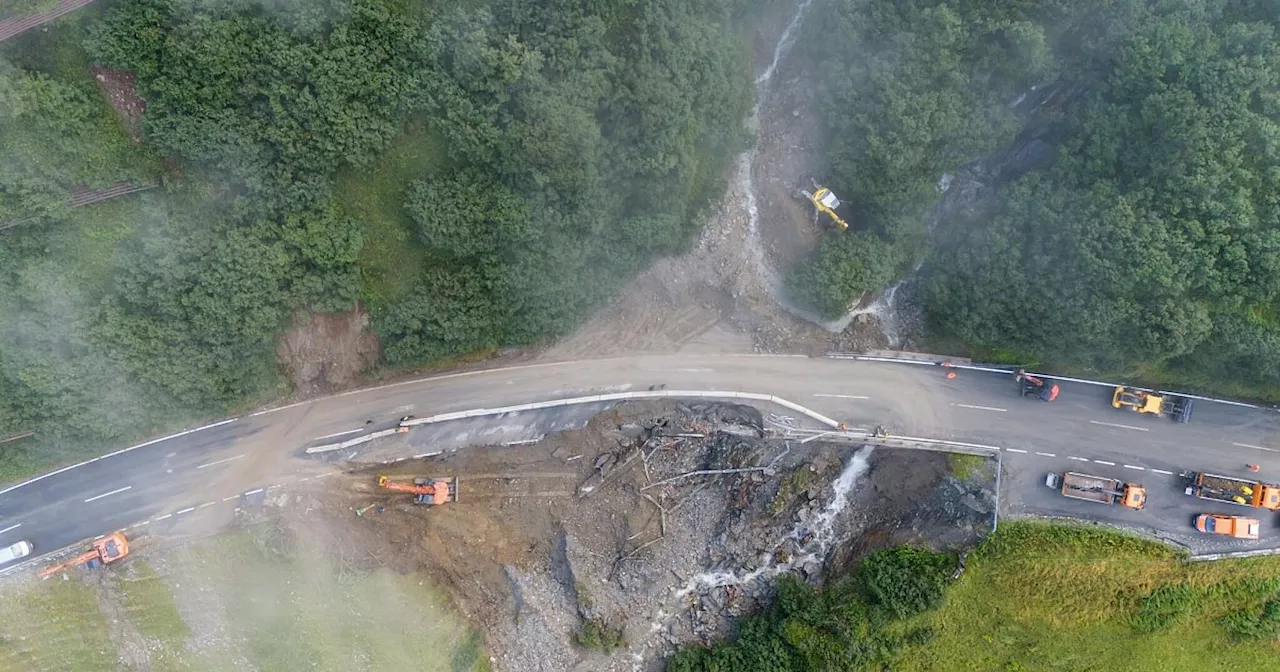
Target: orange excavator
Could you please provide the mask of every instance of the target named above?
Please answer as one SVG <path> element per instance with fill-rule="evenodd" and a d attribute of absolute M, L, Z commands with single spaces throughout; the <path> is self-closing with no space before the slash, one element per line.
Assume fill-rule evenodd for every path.
<path fill-rule="evenodd" d="M 398 492 L 403 492 L 415 495 L 414 503 L 433 506 L 457 501 L 458 482 L 456 477 L 448 479 L 437 479 L 421 477 L 413 478 L 412 483 L 403 483 L 395 482 L 385 475 L 379 475 L 377 481 L 378 487 Z"/>
<path fill-rule="evenodd" d="M 105 564 L 113 563 L 126 557 L 129 552 L 129 543 L 123 532 L 115 532 L 100 539 L 94 541 L 90 550 L 76 557 L 61 563 L 44 568 L 39 573 L 40 578 L 47 579 L 68 568 L 82 565 L 90 569 L 94 569 Z"/>

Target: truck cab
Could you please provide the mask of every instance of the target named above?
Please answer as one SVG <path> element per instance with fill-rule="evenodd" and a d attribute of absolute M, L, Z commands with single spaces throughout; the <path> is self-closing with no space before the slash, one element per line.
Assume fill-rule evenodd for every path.
<path fill-rule="evenodd" d="M 1123 492 L 1122 505 L 1129 508 L 1137 510 L 1143 509 L 1145 505 L 1146 495 L 1145 488 L 1139 485 L 1133 484 L 1127 484 Z"/>

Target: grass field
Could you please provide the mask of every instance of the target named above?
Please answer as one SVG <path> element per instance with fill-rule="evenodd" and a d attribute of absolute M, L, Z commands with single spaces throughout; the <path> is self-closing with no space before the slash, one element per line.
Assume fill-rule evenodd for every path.
<path fill-rule="evenodd" d="M 159 672 L 213 672 L 230 669 L 291 670 L 362 670 L 411 669 L 432 672 L 484 672 L 489 666 L 480 638 L 453 615 L 423 576 L 380 569 L 357 571 L 339 568 L 323 557 L 290 549 L 288 553 L 265 552 L 255 532 L 239 531 L 194 543 L 163 554 L 134 555 L 121 565 L 93 572 L 71 571 L 62 579 L 16 583 L 0 589 L 0 670 L 69 671 L 115 669 L 147 669 Z"/>
<path fill-rule="evenodd" d="M 911 623 L 931 625 L 936 634 L 931 643 L 910 649 L 894 670 L 1076 670 L 1143 669 L 1196 672 L 1269 668 L 1280 658 L 1280 644 L 1274 635 L 1255 638 L 1232 635 L 1229 620 L 1254 617 L 1280 589 L 1280 559 L 1269 558 L 1211 563 L 1187 563 L 1169 547 L 1098 529 L 1008 522 L 969 559 L 965 577 L 949 590 L 944 607 Z"/>
<path fill-rule="evenodd" d="M 412 288 L 424 258 L 424 249 L 417 239 L 416 228 L 403 207 L 406 189 L 415 180 L 427 177 L 446 163 L 442 143 L 432 136 L 426 124 L 410 124 L 387 151 L 370 165 L 360 169 L 345 169 L 338 174 L 335 183 L 335 191 L 346 213 L 358 223 L 363 234 L 364 245 L 358 262 L 363 272 L 365 301 L 375 306 L 399 299 Z"/>

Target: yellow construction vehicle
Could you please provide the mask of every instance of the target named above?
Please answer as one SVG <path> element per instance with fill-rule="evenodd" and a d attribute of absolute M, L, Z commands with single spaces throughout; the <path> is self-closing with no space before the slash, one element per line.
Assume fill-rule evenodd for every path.
<path fill-rule="evenodd" d="M 1136 388 L 1127 388 L 1119 385 L 1113 392 L 1112 405 L 1116 409 L 1126 408 L 1137 413 L 1170 418 L 1180 423 L 1188 422 L 1192 414 L 1194 402 L 1191 398 Z"/>
<path fill-rule="evenodd" d="M 420 477 L 413 478 L 411 484 L 394 482 L 387 475 L 378 475 L 377 485 L 381 488 L 393 491 L 407 493 L 415 495 L 414 503 L 433 506 L 457 501 L 458 485 L 457 478 L 439 479 Z"/>
<path fill-rule="evenodd" d="M 837 211 L 840 206 L 840 201 L 829 188 L 820 186 L 816 180 L 812 180 L 815 191 L 801 190 L 802 194 L 811 202 L 815 209 L 814 218 L 816 222 L 820 213 L 828 215 L 841 231 L 847 230 L 849 224 L 840 217 Z"/>

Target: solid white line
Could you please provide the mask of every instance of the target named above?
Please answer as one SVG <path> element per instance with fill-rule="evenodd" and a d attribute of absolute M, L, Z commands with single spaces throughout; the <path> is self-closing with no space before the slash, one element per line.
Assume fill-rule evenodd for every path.
<path fill-rule="evenodd" d="M 1026 454 L 1029 451 L 1019 449 L 1009 448 L 1008 447 L 1007 451 L 1010 452 Z"/>
<path fill-rule="evenodd" d="M 870 396 L 838 394 L 830 394 L 816 393 L 812 395 L 816 397 L 849 399 L 862 400 L 869 400 Z"/>
<path fill-rule="evenodd" d="M 244 454 L 240 454 L 233 457 L 223 459 L 208 463 L 203 464 L 196 467 L 198 469 L 202 469 L 208 467 L 217 465 L 232 461 L 241 458 L 245 456 Z"/>
<path fill-rule="evenodd" d="M 1134 430 L 1139 431 L 1149 431 L 1149 429 L 1145 428 L 1119 424 L 1090 420 L 1089 422 L 1092 424 L 1104 426 Z"/>
<path fill-rule="evenodd" d="M 1040 452 L 1035 453 L 1040 456 L 1049 457 L 1056 457 L 1056 455 L 1052 453 Z"/>
<path fill-rule="evenodd" d="M 85 503 L 89 503 L 102 498 L 130 490 L 133 486 L 127 486 L 89 498 L 84 500 Z"/>
<path fill-rule="evenodd" d="M 158 521 L 163 520 L 170 518 L 174 514 L 166 514 L 157 518 L 154 520 Z"/>
<path fill-rule="evenodd" d="M 1257 445 L 1238 443 L 1233 443 L 1235 446 L 1248 448 L 1272 452 L 1280 452 L 1280 450 L 1275 449 Z"/>
<path fill-rule="evenodd" d="M 436 456 L 442 454 L 443 451 L 436 451 L 432 452 L 414 455 L 412 459 L 422 459 L 428 457 Z"/>
<path fill-rule="evenodd" d="M 260 493 L 264 491 L 264 489 L 263 488 L 260 488 L 242 493 L 246 496 Z"/>
<path fill-rule="evenodd" d="M 1093 461 L 1099 464 L 1101 464 L 1111 466 L 1115 466 L 1114 462 L 1099 460 L 1094 459 Z"/>
<path fill-rule="evenodd" d="M 1124 468 L 1136 470 L 1145 470 L 1145 468 L 1140 466 L 1126 464 L 1125 463 Z"/>
<path fill-rule="evenodd" d="M 1166 475 L 1171 475 L 1174 473 L 1173 472 L 1165 470 L 1151 468 L 1150 471 L 1161 474 Z"/>
<path fill-rule="evenodd" d="M 363 428 L 359 428 L 357 429 L 349 430 L 318 437 L 311 440 L 320 440 L 342 436 L 350 434 L 359 433 L 366 430 Z"/>
<path fill-rule="evenodd" d="M 1007 412 L 1008 409 L 1002 408 L 974 405 L 954 403 L 951 405 L 969 409 L 993 411 L 998 412 Z"/>
<path fill-rule="evenodd" d="M 0 496 L 16 489 L 88 464 L 92 463 L 141 448 L 190 434 L 235 422 L 238 418 L 231 418 L 215 423 L 155 439 L 72 465 L 44 474 L 14 485 L 0 491 Z"/>
<path fill-rule="evenodd" d="M 194 511 L 196 507 L 188 507 L 188 508 L 176 511 L 174 515 L 182 515 Z"/>
<path fill-rule="evenodd" d="M 1068 456 L 1068 460 L 1069 459 L 1077 461 L 1087 462 L 1090 460 L 1087 458 L 1080 457 L 1074 456 Z"/>
<path fill-rule="evenodd" d="M 0 530 L 0 534 L 13 530 L 21 526 L 23 524 L 19 523 Z"/>

